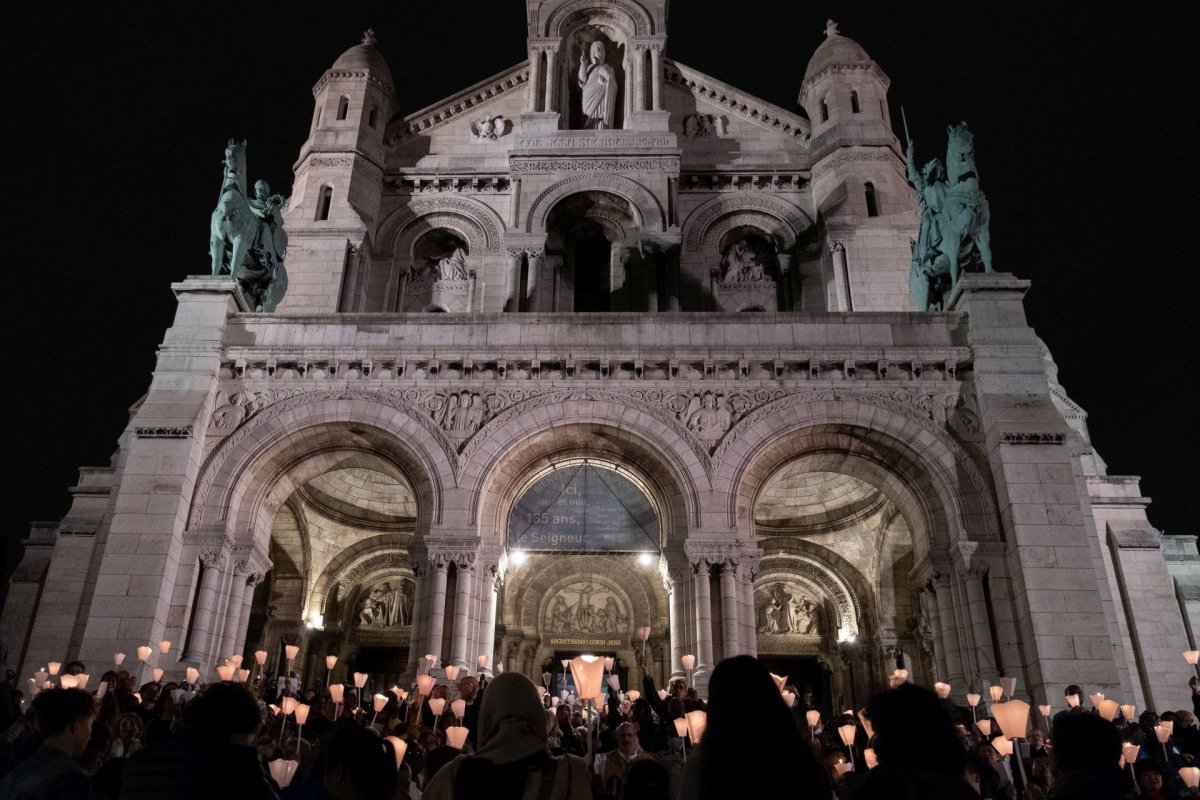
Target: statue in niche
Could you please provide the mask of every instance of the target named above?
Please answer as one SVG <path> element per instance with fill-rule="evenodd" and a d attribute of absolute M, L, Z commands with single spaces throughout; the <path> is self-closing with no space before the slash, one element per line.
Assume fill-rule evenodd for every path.
<path fill-rule="evenodd" d="M 798 635 L 809 635 L 819 633 L 817 607 L 809 597 L 797 596 L 783 583 L 775 583 L 765 590 L 756 593 L 756 617 L 758 621 L 757 632 L 761 634 L 774 635 L 793 634 Z"/>
<path fill-rule="evenodd" d="M 592 42 L 586 51 L 580 53 L 578 76 L 578 84 L 581 90 L 581 111 L 585 129 L 611 129 L 614 123 L 617 86 L 615 71 L 605 62 L 606 50 L 603 40 L 597 39 Z"/>
<path fill-rule="evenodd" d="M 728 429 L 732 421 L 732 416 L 726 405 L 724 398 L 712 392 L 706 392 L 691 397 L 687 407 L 680 415 L 681 420 L 689 430 L 701 435 L 710 434 L 718 434 Z"/>
<path fill-rule="evenodd" d="M 394 589 L 389 581 L 373 588 L 362 600 L 359 608 L 358 623 L 360 627 L 393 627 L 407 625 L 411 623 L 411 604 L 402 584 Z"/>
<path fill-rule="evenodd" d="M 439 423 L 443 429 L 451 431 L 473 431 L 482 423 L 486 409 L 479 397 L 473 393 L 464 391 L 447 395 L 444 407 L 440 410 L 440 415 L 435 412 Z"/>
<path fill-rule="evenodd" d="M 551 630 L 575 633 L 620 633 L 628 628 L 629 616 L 616 596 L 604 588 L 597 589 L 590 581 L 583 581 L 563 589 L 554 599 L 547 613 L 546 626 Z M 570 603 L 570 595 L 577 595 L 575 603 Z"/>
<path fill-rule="evenodd" d="M 466 261 L 466 251 L 461 247 L 455 246 L 450 252 L 434 259 L 435 264 L 434 271 L 438 280 L 443 281 L 456 281 L 467 280 L 469 276 Z"/>
<path fill-rule="evenodd" d="M 733 243 L 726 252 L 721 262 L 721 281 L 727 283 L 761 282 L 769 279 L 766 271 L 770 256 L 763 247 L 759 246 L 748 237 L 743 236 Z"/>
<path fill-rule="evenodd" d="M 727 117 L 710 114 L 693 114 L 685 117 L 683 121 L 683 133 L 686 138 L 717 137 L 725 136 L 728 122 Z"/>

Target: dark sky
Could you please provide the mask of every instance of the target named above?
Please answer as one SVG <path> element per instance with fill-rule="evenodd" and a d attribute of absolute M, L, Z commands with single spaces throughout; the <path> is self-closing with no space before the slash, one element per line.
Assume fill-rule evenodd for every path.
<path fill-rule="evenodd" d="M 8 7 L 0 35 L 3 64 L 4 228 L 7 381 L 3 393 L 10 475 L 0 530 L 12 543 L 27 535 L 29 520 L 61 517 L 79 465 L 107 464 L 131 405 L 147 388 L 156 350 L 176 306 L 168 284 L 207 269 L 208 219 L 219 189 L 222 146 L 229 136 L 247 137 L 249 173 L 286 191 L 312 115 L 311 88 L 329 65 L 371 25 L 397 79 L 401 108 L 409 114 L 524 59 L 524 8 L 521 2 L 405 2 L 384 3 L 21 3 Z M 804 68 L 831 15 L 890 75 L 893 118 L 904 105 L 923 159 L 944 153 L 946 124 L 967 120 L 975 133 L 983 187 L 990 199 L 996 268 L 1033 281 L 1026 305 L 1032 323 L 1056 356 L 1063 385 L 1090 413 L 1093 438 L 1113 474 L 1141 474 L 1153 524 L 1175 534 L 1199 530 L 1184 501 L 1198 475 L 1193 461 L 1197 440 L 1183 389 L 1196 369 L 1197 221 L 1196 3 L 1119 4 L 1006 2 L 838 3 L 676 0 L 672 4 L 667 55 L 785 108 L 794 109 Z"/>

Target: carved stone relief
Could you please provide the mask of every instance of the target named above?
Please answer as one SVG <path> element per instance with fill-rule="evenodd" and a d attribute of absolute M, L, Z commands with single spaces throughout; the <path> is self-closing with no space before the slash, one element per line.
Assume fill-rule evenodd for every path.
<path fill-rule="evenodd" d="M 494 115 L 480 118 L 471 123 L 472 139 L 477 142 L 485 142 L 496 141 L 511 131 L 513 123 L 502 115 Z"/>
<path fill-rule="evenodd" d="M 392 628 L 406 626 L 412 623 L 412 612 L 414 585 L 411 581 L 395 578 L 382 581 L 363 590 L 355 610 L 354 623 L 357 627 L 376 628 Z"/>
<path fill-rule="evenodd" d="M 683 120 L 683 133 L 686 138 L 722 137 L 726 135 L 728 122 L 728 118 L 722 115 L 702 114 L 686 115 Z"/>
<path fill-rule="evenodd" d="M 794 586 L 781 582 L 774 582 L 755 590 L 755 602 L 757 625 L 757 633 L 761 635 L 796 635 L 817 636 L 821 634 L 819 615 L 819 604 L 812 598 Z"/>
<path fill-rule="evenodd" d="M 580 580 L 560 590 L 547 606 L 544 622 L 545 630 L 550 631 L 584 634 L 591 633 L 617 633 L 628 632 L 630 616 L 621 599 L 602 584 L 589 580 Z"/>

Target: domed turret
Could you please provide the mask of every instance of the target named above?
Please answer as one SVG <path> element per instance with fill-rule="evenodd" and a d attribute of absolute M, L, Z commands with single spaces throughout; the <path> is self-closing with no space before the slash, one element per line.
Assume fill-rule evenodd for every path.
<path fill-rule="evenodd" d="M 827 230 L 822 270 L 829 310 L 907 310 L 910 306 L 906 285 L 911 253 L 908 240 L 914 233 L 912 192 L 905 183 L 900 146 L 892 131 L 886 98 L 889 79 L 860 44 L 841 34 L 832 19 L 826 25 L 826 40 L 816 49 L 806 69 L 798 98 L 811 121 L 812 195 Z"/>
<path fill-rule="evenodd" d="M 887 145 L 893 141 L 886 101 L 886 94 L 890 81 L 861 45 L 840 33 L 835 21 L 829 20 L 826 27 L 826 40 L 817 48 L 807 66 L 798 99 L 812 122 L 812 144 L 814 160 L 838 147 L 854 144 Z"/>
<path fill-rule="evenodd" d="M 297 254 L 289 263 L 289 306 L 286 310 L 321 312 L 337 310 L 339 299 L 328 292 L 329 274 L 336 274 L 340 283 L 347 240 L 356 252 L 362 250 L 377 222 L 381 203 L 386 128 L 397 106 L 392 73 L 376 45 L 375 33 L 368 29 L 361 42 L 342 53 L 313 88 L 315 107 L 311 130 L 296 165 L 294 189 L 284 220 Z M 338 253 L 333 264 L 328 261 L 330 253 Z"/>

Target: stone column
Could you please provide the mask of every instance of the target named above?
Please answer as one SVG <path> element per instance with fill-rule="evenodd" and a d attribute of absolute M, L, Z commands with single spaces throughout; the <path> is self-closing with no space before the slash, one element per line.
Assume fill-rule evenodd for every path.
<path fill-rule="evenodd" d="M 487 655 L 489 660 L 487 666 L 482 671 L 489 677 L 493 675 L 496 661 L 495 646 L 495 636 L 498 607 L 498 594 L 501 580 L 498 575 L 484 573 L 483 580 L 484 602 L 482 612 L 482 622 L 483 626 L 480 637 L 480 653 L 475 655 Z M 477 674 L 480 670 L 476 665 L 471 668 Z"/>
<path fill-rule="evenodd" d="M 645 93 L 646 89 L 645 82 L 645 66 L 647 45 L 638 43 L 635 47 L 635 53 L 634 62 L 635 66 L 633 78 L 634 84 L 635 111 L 642 111 L 646 109 Z"/>
<path fill-rule="evenodd" d="M 662 80 L 663 76 L 661 58 L 663 48 L 661 44 L 655 44 L 650 46 L 652 78 L 652 107 L 654 111 L 659 111 L 663 110 L 663 85 Z"/>
<path fill-rule="evenodd" d="M 668 678 L 683 677 L 681 658 L 687 654 L 687 642 L 685 629 L 687 617 L 687 609 L 685 576 L 680 569 L 669 571 L 666 581 L 670 597 L 669 610 L 669 621 L 671 637 L 670 648 L 671 652 Z"/>
<path fill-rule="evenodd" d="M 546 65 L 544 99 L 544 112 L 550 112 L 555 111 L 554 94 L 556 86 L 556 74 L 557 76 L 556 64 L 557 48 L 548 48 L 546 51 Z"/>
<path fill-rule="evenodd" d="M 780 279 L 779 284 L 781 288 L 782 298 L 782 304 L 779 310 L 796 310 L 796 304 L 792 290 L 792 255 L 785 253 L 779 253 L 777 256 L 780 274 Z"/>
<path fill-rule="evenodd" d="M 722 604 L 724 657 L 728 658 L 743 652 L 740 641 L 739 607 L 741 603 L 740 594 L 738 588 L 737 564 L 731 561 L 727 561 L 721 566 L 720 587 Z"/>
<path fill-rule="evenodd" d="M 228 555 L 222 548 L 205 548 L 200 551 L 199 556 L 202 568 L 200 585 L 197 597 L 193 625 L 189 633 L 186 651 L 182 655 L 181 660 L 203 664 L 210 660 L 209 648 L 213 630 L 213 620 L 217 603 L 217 593 Z"/>
<path fill-rule="evenodd" d="M 833 279 L 837 308 L 829 309 L 832 311 L 847 312 L 852 310 L 848 281 L 848 276 L 846 255 L 844 243 L 835 240 L 830 246 L 832 258 Z"/>
<path fill-rule="evenodd" d="M 921 589 L 921 593 L 925 600 L 924 604 L 927 609 L 932 634 L 934 655 L 934 670 L 938 681 L 950 682 L 950 671 L 946 655 L 946 649 L 942 635 L 942 625 L 940 611 L 937 601 L 936 592 L 931 588 Z"/>
<path fill-rule="evenodd" d="M 412 566 L 415 578 L 413 606 L 411 620 L 411 629 L 408 662 L 405 675 L 414 678 L 420 669 L 420 661 L 426 651 L 423 646 L 424 640 L 421 634 L 421 624 L 424 619 L 426 602 L 431 583 L 428 573 L 428 564 L 414 558 Z"/>
<path fill-rule="evenodd" d="M 243 592 L 242 610 L 234 641 L 234 653 L 241 653 L 245 650 L 249 621 L 253 604 L 253 598 L 257 587 L 263 579 L 262 574 L 252 573 L 247 576 L 247 580 Z"/>
<path fill-rule="evenodd" d="M 943 679 L 949 683 L 962 685 L 963 691 L 967 688 L 964 684 L 966 677 L 956 636 L 956 625 L 950 589 L 950 581 L 946 574 L 936 574 L 932 581 L 939 621 L 939 634 L 946 663 L 946 674 Z"/>
<path fill-rule="evenodd" d="M 694 574 L 693 578 L 695 594 L 696 656 L 697 661 L 696 670 L 708 673 L 713 667 L 712 628 L 712 615 L 710 589 L 710 564 L 702 559 L 693 564 Z"/>
<path fill-rule="evenodd" d="M 441 657 L 441 649 L 444 627 L 446 604 L 448 561 L 442 555 L 431 558 L 433 571 L 430 598 L 428 636 L 425 646 L 428 651 Z M 423 657 L 424 653 L 418 656 Z"/>
<path fill-rule="evenodd" d="M 529 57 L 530 63 L 528 105 L 528 112 L 538 112 L 539 86 L 542 68 L 542 51 L 535 49 L 530 51 Z"/>
<path fill-rule="evenodd" d="M 526 310 L 535 312 L 541 310 L 540 295 L 541 274 L 544 257 L 542 249 L 526 250 L 528 262 L 526 297 Z"/>
<path fill-rule="evenodd" d="M 757 621 L 755 617 L 756 613 L 753 594 L 753 576 L 750 568 L 743 568 L 741 572 L 742 612 L 742 642 L 744 653 L 757 657 Z"/>
<path fill-rule="evenodd" d="M 520 202 L 521 178 L 513 177 L 510 183 L 510 198 L 509 221 L 509 227 L 515 229 L 519 225 L 520 219 Z M 509 254 L 511 259 L 513 251 L 510 247 Z M 518 252 L 518 259 L 522 253 Z M 519 273 L 518 275 L 518 285 L 519 283 Z"/>
<path fill-rule="evenodd" d="M 444 662 L 466 668 L 469 672 L 472 668 L 472 662 L 468 662 L 467 644 L 471 620 L 472 585 L 475 577 L 475 553 L 463 553 L 454 558 L 457 570 L 456 581 L 456 601 L 454 617 L 450 660 Z"/>
<path fill-rule="evenodd" d="M 505 296 L 506 297 L 504 310 L 511 312 L 521 311 L 521 272 L 524 254 L 524 250 L 520 248 L 507 248 L 507 262 Z"/>
<path fill-rule="evenodd" d="M 995 653 L 982 583 L 983 577 L 987 571 L 986 564 L 971 563 L 962 565 L 962 579 L 966 589 L 968 611 L 974 642 L 974 650 L 977 655 L 979 677 L 989 681 L 1000 678 L 996 662 Z"/>

